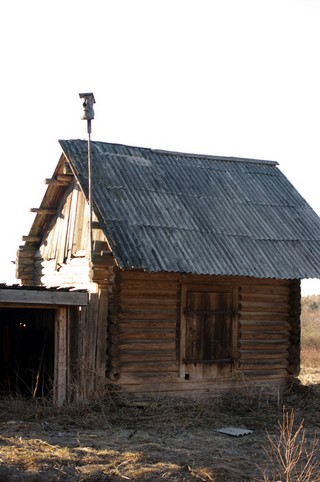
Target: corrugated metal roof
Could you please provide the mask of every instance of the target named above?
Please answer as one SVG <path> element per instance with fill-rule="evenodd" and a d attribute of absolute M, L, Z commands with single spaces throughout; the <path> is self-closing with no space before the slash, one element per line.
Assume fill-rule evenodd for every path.
<path fill-rule="evenodd" d="M 263 278 L 296 279 L 320 277 L 320 219 L 278 168 L 276 162 L 176 153 L 101 142 L 91 142 L 91 150 L 93 207 L 120 267 L 124 269 L 143 269 L 151 272 L 168 271 L 200 274 L 241 275 Z M 59 142 L 86 196 L 88 183 L 87 164 L 87 141 L 77 140 L 65 140 Z"/>

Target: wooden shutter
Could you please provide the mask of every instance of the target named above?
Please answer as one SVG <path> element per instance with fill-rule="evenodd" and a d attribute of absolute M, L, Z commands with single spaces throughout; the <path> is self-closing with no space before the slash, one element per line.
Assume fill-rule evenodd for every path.
<path fill-rule="evenodd" d="M 232 297 L 231 293 L 193 292 L 187 292 L 186 320 L 186 333 L 187 337 L 186 344 L 186 361 L 193 363 L 210 363 L 214 361 L 219 362 L 231 361 L 232 329 Z"/>
<path fill-rule="evenodd" d="M 233 291 L 206 291 L 186 290 L 184 298 L 184 307 L 182 317 L 181 336 L 184 338 L 181 343 L 181 361 L 184 366 L 180 373 L 187 378 L 193 379 L 212 378 L 230 376 L 232 370 L 234 353 L 234 340 L 235 332 L 234 325 L 235 315 L 233 307 L 234 303 L 234 295 Z"/>

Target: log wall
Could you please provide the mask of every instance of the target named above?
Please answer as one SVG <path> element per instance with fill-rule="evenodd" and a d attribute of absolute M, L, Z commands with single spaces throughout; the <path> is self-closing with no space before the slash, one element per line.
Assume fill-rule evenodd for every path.
<path fill-rule="evenodd" d="M 299 369 L 300 303 L 300 281 L 263 280 L 238 278 L 183 276 L 176 274 L 150 274 L 139 272 L 123 272 L 117 271 L 110 294 L 108 336 L 108 377 L 111 383 L 119 386 L 123 391 L 138 395 L 153 394 L 198 396 L 202 394 L 217 394 L 221 389 L 231 387 L 235 384 L 251 382 L 274 385 L 282 384 L 297 374 Z M 233 376 L 226 378 L 187 380 L 181 377 L 179 355 L 180 345 L 181 295 L 182 287 L 196 284 L 207 290 L 209 286 L 230 286 L 236 287 L 237 295 L 237 329 L 236 338 L 237 348 L 234 364 Z"/>

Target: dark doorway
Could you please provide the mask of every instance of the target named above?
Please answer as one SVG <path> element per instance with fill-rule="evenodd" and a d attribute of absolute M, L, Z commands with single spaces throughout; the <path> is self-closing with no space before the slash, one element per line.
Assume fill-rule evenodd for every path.
<path fill-rule="evenodd" d="M 0 395 L 20 395 L 26 397 L 46 397 L 52 394 L 54 369 L 54 320 L 55 310 L 51 309 L 7 308 L 0 308 Z"/>

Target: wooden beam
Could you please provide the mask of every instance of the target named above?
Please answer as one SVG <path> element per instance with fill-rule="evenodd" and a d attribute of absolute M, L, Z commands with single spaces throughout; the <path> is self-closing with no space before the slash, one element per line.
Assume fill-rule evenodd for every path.
<path fill-rule="evenodd" d="M 23 237 L 22 235 L 22 241 L 29 242 L 39 243 L 41 241 L 41 237 L 39 236 L 28 235 L 24 235 Z"/>
<path fill-rule="evenodd" d="M 15 289 L 0 289 L 0 304 L 3 303 L 36 305 L 38 304 L 52 306 L 52 307 L 61 306 L 86 306 L 88 303 L 88 295 L 86 292 L 68 291 L 33 290 Z"/>
<path fill-rule="evenodd" d="M 69 185 L 69 181 L 57 180 L 59 179 L 53 178 L 46 178 L 44 181 L 44 182 L 46 185 L 57 186 L 67 186 Z"/>
<path fill-rule="evenodd" d="M 70 175 L 66 174 L 58 174 L 56 178 L 57 178 L 58 181 L 62 181 L 69 182 L 73 179 L 73 175 L 71 173 Z"/>
<path fill-rule="evenodd" d="M 57 211 L 53 209 L 45 208 L 31 208 L 30 211 L 31 212 L 43 215 L 55 215 Z"/>

